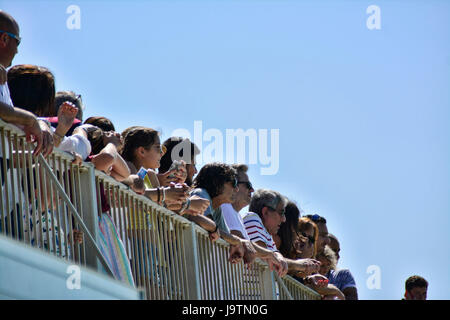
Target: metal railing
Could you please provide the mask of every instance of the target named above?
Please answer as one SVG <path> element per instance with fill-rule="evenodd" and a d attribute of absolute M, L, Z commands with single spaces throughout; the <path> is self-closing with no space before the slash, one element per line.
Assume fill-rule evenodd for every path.
<path fill-rule="evenodd" d="M 108 274 L 110 271 L 101 254 L 92 235 L 93 231 L 87 228 L 85 222 L 88 218 L 83 217 L 83 184 L 89 180 L 89 167 L 72 164 L 72 158 L 66 153 L 55 150 L 46 160 L 41 156 L 37 157 L 33 156 L 34 145 L 26 142 L 23 132 L 14 126 L 9 125 L 0 120 L 0 172 L 2 196 L 0 198 L 0 233 L 66 260 L 85 266 L 91 264 L 89 260 L 99 261 L 104 267 Z M 77 234 L 84 240 L 80 243 L 76 241 Z M 86 252 L 91 252 L 92 256 L 88 257 Z"/>
<path fill-rule="evenodd" d="M 92 164 L 73 165 L 71 155 L 56 150 L 46 160 L 41 157 L 37 160 L 32 157 L 33 146 L 26 142 L 20 130 L 0 120 L 0 156 L 2 191 L 0 202 L 1 217 L 0 232 L 15 239 L 51 253 L 61 258 L 94 268 L 100 271 L 105 270 L 116 278 L 142 290 L 145 298 L 162 300 L 195 299 L 265 300 L 278 299 L 320 299 L 319 295 L 290 277 L 277 278 L 263 261 L 257 259 L 249 269 L 242 263 L 233 265 L 228 262 L 229 245 L 221 239 L 211 242 L 206 231 L 183 217 L 158 205 L 144 196 L 138 195 L 123 184 L 93 168 Z M 80 244 L 73 242 L 73 233 L 83 231 L 85 241 Z"/>
<path fill-rule="evenodd" d="M 280 290 L 280 294 L 279 299 L 282 300 L 320 300 L 321 296 L 313 290 L 305 286 L 290 276 L 288 275 L 281 279 L 277 278 L 277 282 L 280 287 L 285 288 Z"/>

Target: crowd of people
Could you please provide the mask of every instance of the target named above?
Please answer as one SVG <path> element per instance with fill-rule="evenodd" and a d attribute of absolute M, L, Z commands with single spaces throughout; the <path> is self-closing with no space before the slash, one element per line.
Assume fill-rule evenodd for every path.
<path fill-rule="evenodd" d="M 159 131 L 143 126 L 132 126 L 119 133 L 110 119 L 102 116 L 91 117 L 83 121 L 83 107 L 81 95 L 71 91 L 55 92 L 54 75 L 46 68 L 33 65 L 17 65 L 10 68 L 20 42 L 19 26 L 12 16 L 0 10 L 0 119 L 22 128 L 28 140 L 35 143 L 34 155 L 48 156 L 56 147 L 73 155 L 75 163 L 90 162 L 99 170 L 127 185 L 135 192 L 187 218 L 207 231 L 212 242 L 221 238 L 230 244 L 229 262 L 250 264 L 257 258 L 263 260 L 281 277 L 288 274 L 317 292 L 325 299 L 350 300 L 358 299 L 357 285 L 349 269 L 339 269 L 337 265 L 340 257 L 340 244 L 337 237 L 328 232 L 326 218 L 317 214 L 303 215 L 298 205 L 275 190 L 263 189 L 254 190 L 249 177 L 248 166 L 244 164 L 231 165 L 217 162 L 205 164 L 198 173 L 196 166 L 196 157 L 201 151 L 192 141 L 182 137 L 171 137 L 161 143 Z M 406 299 L 424 294 L 411 286 L 407 288 Z M 102 211 L 108 214 L 108 204 L 102 201 Z M 134 217 L 130 224 L 138 224 L 139 217 Z M 247 214 L 239 213 L 248 206 Z"/>

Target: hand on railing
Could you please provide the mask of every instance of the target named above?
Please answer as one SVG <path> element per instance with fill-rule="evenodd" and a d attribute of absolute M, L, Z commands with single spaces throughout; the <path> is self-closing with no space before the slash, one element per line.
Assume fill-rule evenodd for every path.
<path fill-rule="evenodd" d="M 329 280 L 324 276 L 320 274 L 316 274 L 308 276 L 304 279 L 305 286 L 306 285 L 307 285 L 311 287 L 311 288 L 315 290 L 318 288 L 323 288 L 328 286 Z"/>
<path fill-rule="evenodd" d="M 235 245 L 230 245 L 229 258 L 230 259 L 228 259 L 230 263 L 235 264 L 239 263 L 242 259 L 244 255 L 245 252 L 243 246 L 239 244 Z"/>
<path fill-rule="evenodd" d="M 250 241 L 248 240 L 244 240 L 244 238 L 241 242 L 241 244 L 244 250 L 244 253 L 243 258 L 244 264 L 248 265 L 249 270 L 251 266 L 257 255 L 257 252 Z"/>
<path fill-rule="evenodd" d="M 42 131 L 38 120 L 35 117 L 30 124 L 24 125 L 22 128 L 25 133 L 27 142 L 32 142 L 37 144 L 34 150 L 33 154 L 36 158 L 41 152 L 41 151 L 46 150 L 48 147 L 48 143 L 46 140 L 44 144 Z"/>
<path fill-rule="evenodd" d="M 210 201 L 206 199 L 200 197 L 196 195 L 194 195 L 189 198 L 190 202 L 189 207 L 185 209 L 182 213 L 182 214 L 201 215 L 209 206 L 210 205 Z"/>
<path fill-rule="evenodd" d="M 321 263 L 315 259 L 311 259 L 307 258 L 309 259 L 299 259 L 295 261 L 296 266 L 296 270 L 297 272 L 302 274 L 305 276 L 320 272 L 319 271 L 320 265 Z"/>
<path fill-rule="evenodd" d="M 44 121 L 38 120 L 38 123 L 40 127 L 42 134 L 42 142 L 43 140 L 42 147 L 42 154 L 44 158 L 48 156 L 53 150 L 54 146 L 53 135 L 53 133 L 49 127 Z"/>
<path fill-rule="evenodd" d="M 72 162 L 72 164 L 77 165 L 81 165 L 83 162 L 82 156 L 79 154 L 73 151 L 71 152 L 69 152 L 74 158 Z"/>
<path fill-rule="evenodd" d="M 138 194 L 143 195 L 145 192 L 145 187 L 144 180 L 137 175 L 135 174 L 131 174 L 133 175 L 130 175 L 124 180 L 121 182 L 128 186 L 135 192 Z"/>
<path fill-rule="evenodd" d="M 264 259 L 268 264 L 271 271 L 275 271 L 278 275 L 279 277 L 283 277 L 287 274 L 288 270 L 288 265 L 281 254 L 274 252 L 273 254 Z"/>
<path fill-rule="evenodd" d="M 210 232 L 209 233 L 209 239 L 213 242 L 219 239 L 220 237 L 220 232 L 217 226 L 216 229 L 214 231 Z"/>

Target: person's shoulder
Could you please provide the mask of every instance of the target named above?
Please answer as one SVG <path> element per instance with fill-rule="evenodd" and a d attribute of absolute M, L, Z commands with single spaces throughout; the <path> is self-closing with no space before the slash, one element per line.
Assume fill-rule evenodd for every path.
<path fill-rule="evenodd" d="M 209 195 L 205 189 L 201 188 L 196 188 L 191 191 L 191 195 L 196 195 L 204 197 L 207 196 L 209 199 Z"/>
<path fill-rule="evenodd" d="M 254 224 L 262 224 L 262 220 L 260 218 L 258 214 L 252 212 L 248 212 L 245 216 L 244 214 L 243 220 L 245 225 Z"/>
<path fill-rule="evenodd" d="M 334 270 L 334 279 L 335 277 L 337 283 L 340 283 L 340 288 L 339 288 L 341 291 L 348 287 L 356 287 L 356 283 L 354 278 L 349 269 L 337 269 L 339 270 Z"/>
<path fill-rule="evenodd" d="M 244 220 L 255 219 L 260 220 L 259 215 L 253 212 L 250 212 L 246 213 L 243 217 Z"/>
<path fill-rule="evenodd" d="M 219 207 L 223 210 L 229 210 L 233 209 L 232 205 L 229 203 L 225 203 L 223 204 Z"/>
<path fill-rule="evenodd" d="M 352 276 L 352 275 L 349 269 L 338 269 L 336 270 L 332 270 L 336 276 Z"/>
<path fill-rule="evenodd" d="M 229 203 L 224 203 L 217 209 L 220 209 L 223 214 L 228 215 L 236 215 L 237 213 L 234 209 L 232 205 Z"/>

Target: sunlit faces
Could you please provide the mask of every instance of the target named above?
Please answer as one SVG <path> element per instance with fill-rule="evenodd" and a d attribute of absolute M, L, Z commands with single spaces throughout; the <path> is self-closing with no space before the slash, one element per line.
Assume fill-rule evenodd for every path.
<path fill-rule="evenodd" d="M 216 197 L 217 199 L 218 200 L 214 200 L 217 204 L 219 206 L 225 203 L 232 203 L 235 195 L 238 191 L 238 187 L 236 186 L 235 188 L 235 183 L 233 182 L 226 182 L 223 187 L 222 193 Z"/>
<path fill-rule="evenodd" d="M 17 27 L 13 27 L 11 31 L 9 33 L 13 34 L 16 37 L 15 39 L 13 36 L 6 34 L 8 33 L 0 33 L 0 40 L 3 48 L 5 49 L 3 53 L 3 59 L 2 63 L 5 63 L 4 67 L 10 67 L 15 56 L 18 52 L 18 46 L 19 42 L 16 38 L 19 38 L 19 30 Z"/>
<path fill-rule="evenodd" d="M 407 300 L 426 300 L 427 298 L 427 287 L 415 287 L 410 290 L 406 292 L 406 296 Z"/>
<path fill-rule="evenodd" d="M 326 224 L 321 222 L 317 222 L 316 224 L 317 224 L 319 231 L 318 241 L 317 245 L 317 249 L 318 253 L 322 252 L 324 250 L 325 246 L 330 244 L 330 239 L 328 236 L 328 230 Z"/>
<path fill-rule="evenodd" d="M 312 226 L 306 230 L 294 235 L 298 238 L 294 241 L 294 246 L 295 244 L 296 248 L 300 253 L 300 255 L 296 258 L 312 258 L 314 254 L 314 230 Z"/>
<path fill-rule="evenodd" d="M 160 167 L 160 162 L 161 158 L 164 154 L 164 151 L 165 147 L 161 145 L 158 135 L 155 139 L 154 143 L 148 147 L 140 147 L 139 149 L 139 153 L 141 157 L 142 166 L 147 169 L 155 169 Z"/>
<path fill-rule="evenodd" d="M 266 229 L 269 233 L 273 235 L 277 234 L 281 224 L 285 222 L 286 218 L 284 214 L 284 206 L 282 202 L 280 202 L 275 209 L 272 208 L 267 206 L 263 208 L 262 213 L 262 217 L 263 223 Z"/>
<path fill-rule="evenodd" d="M 234 200 L 236 202 L 245 206 L 249 204 L 251 200 L 252 192 L 254 192 L 254 190 L 250 183 L 248 175 L 246 173 L 240 172 L 238 176 L 238 182 L 239 190 L 236 194 Z"/>
<path fill-rule="evenodd" d="M 337 259 L 338 261 L 340 257 L 339 252 L 340 254 L 340 243 L 335 239 L 331 237 L 328 239 L 330 240 L 329 247 L 335 252 Z"/>

